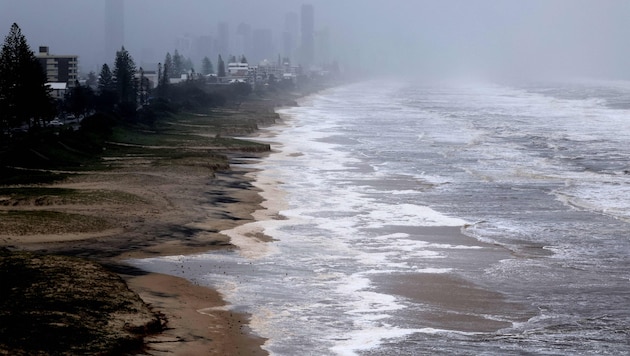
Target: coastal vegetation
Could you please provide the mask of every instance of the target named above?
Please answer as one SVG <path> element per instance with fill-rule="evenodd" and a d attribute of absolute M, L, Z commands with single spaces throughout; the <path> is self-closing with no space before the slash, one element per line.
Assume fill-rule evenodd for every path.
<path fill-rule="evenodd" d="M 15 355 L 74 354 L 113 355 L 127 353 L 131 350 L 142 350 L 144 335 L 162 330 L 164 320 L 156 313 L 150 310 L 140 298 L 126 286 L 121 278 L 93 262 L 60 256 L 15 252 L 0 247 L 0 280 L 3 286 L 0 296 L 0 354 Z"/>
<path fill-rule="evenodd" d="M 180 139 L 179 145 L 204 147 L 208 149 L 265 150 L 258 144 L 226 137 L 226 135 L 255 132 L 258 123 L 253 119 L 238 119 L 244 112 L 237 107 L 245 100 L 256 101 L 277 93 L 257 93 L 257 98 L 247 98 L 252 94 L 248 84 L 238 83 L 232 85 L 208 86 L 204 80 L 191 79 L 176 85 L 169 84 L 168 79 L 174 73 L 182 73 L 188 61 L 176 52 L 174 56 L 167 55 L 158 87 L 152 90 L 143 87 L 143 77 L 135 78 L 136 69 L 134 61 L 124 47 L 116 54 L 114 70 L 104 63 L 98 79 L 96 90 L 78 83 L 71 89 L 62 105 L 54 105 L 41 70 L 18 26 L 14 23 L 3 47 L 0 62 L 0 114 L 2 129 L 0 133 L 0 184 L 19 184 L 48 183 L 64 179 L 77 172 L 111 167 L 112 155 L 123 155 L 125 150 L 136 151 L 150 147 L 150 155 L 168 158 L 173 155 L 161 146 Z M 59 126 L 49 125 L 55 115 L 68 113 L 81 119 Z M 51 106 L 33 103 L 34 98 L 43 100 Z M 13 77 L 17 73 L 38 73 L 29 76 Z M 19 83 L 25 89 L 15 90 Z M 34 112 L 32 107 L 44 110 Z M 180 140 L 185 134 L 186 140 Z"/>
<path fill-rule="evenodd" d="M 40 124 L 54 116 L 54 106 L 50 91 L 46 85 L 46 76 L 20 29 L 18 25 L 14 23 L 6 37 L 0 52 L 0 132 L 6 135 L 13 129 L 19 128 L 25 125 Z"/>
<path fill-rule="evenodd" d="M 188 80 L 178 84 L 161 81 L 157 88 L 139 95 L 143 80 L 134 80 L 135 64 L 124 47 L 117 53 L 114 70 L 104 64 L 95 88 L 77 83 L 61 106 L 53 101 L 19 27 L 14 25 L 3 46 L 0 63 L 0 242 L 0 354 L 116 354 L 141 351 L 143 337 L 163 330 L 167 321 L 127 287 L 118 272 L 126 269 L 116 258 L 131 249 L 154 253 L 151 249 L 160 243 L 179 244 L 184 249 L 229 245 L 217 232 L 247 218 L 249 213 L 235 214 L 224 207 L 239 200 L 226 197 L 206 198 L 191 189 L 216 184 L 207 191 L 236 191 L 248 186 L 246 182 L 212 183 L 217 172 L 230 172 L 230 160 L 237 157 L 258 157 L 271 149 L 269 145 L 235 137 L 251 135 L 262 125 L 271 125 L 278 119 L 273 107 L 292 104 L 296 96 L 290 87 L 271 87 L 263 91 L 245 90 L 241 84 L 210 86 L 200 80 Z M 182 205 L 201 198 L 209 200 L 225 223 L 202 230 L 194 226 L 197 212 L 179 211 Z M 62 113 L 77 116 L 75 120 L 66 119 L 62 125 L 52 125 L 53 119 Z M 27 77 L 11 78 L 12 71 L 31 74 Z M 161 196 L 164 190 L 174 190 L 172 197 Z M 14 89 L 26 79 L 30 83 L 22 89 Z M 199 231 L 201 237 L 192 236 Z"/>

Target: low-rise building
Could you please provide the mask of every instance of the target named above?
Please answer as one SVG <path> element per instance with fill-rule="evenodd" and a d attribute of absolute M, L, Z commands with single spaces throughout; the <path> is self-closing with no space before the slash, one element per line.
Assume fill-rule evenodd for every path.
<path fill-rule="evenodd" d="M 248 76 L 249 70 L 249 64 L 247 63 L 234 62 L 232 63 L 228 63 L 228 76 L 232 78 L 232 79 L 239 78 L 245 78 Z"/>
<path fill-rule="evenodd" d="M 59 100 L 64 100 L 66 94 L 68 89 L 68 87 L 67 83 L 53 82 L 49 82 L 45 84 L 50 88 L 52 97 Z"/>
<path fill-rule="evenodd" d="M 295 83 L 299 69 L 298 67 L 291 66 L 290 62 L 282 62 L 276 63 L 265 60 L 261 62 L 257 69 L 256 74 L 256 81 L 259 82 L 269 83 L 272 82 L 278 82 L 284 80 L 290 80 Z"/>

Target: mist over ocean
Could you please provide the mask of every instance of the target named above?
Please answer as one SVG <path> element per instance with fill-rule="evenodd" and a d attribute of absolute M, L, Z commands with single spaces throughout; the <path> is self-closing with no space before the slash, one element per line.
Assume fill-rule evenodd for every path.
<path fill-rule="evenodd" d="M 244 246 L 242 252 L 221 252 L 134 261 L 138 266 L 152 271 L 178 275 L 219 290 L 234 309 L 252 314 L 252 331 L 270 340 L 264 347 L 274 355 L 385 355 L 626 354 L 630 352 L 630 91 L 630 82 L 579 81 L 551 83 L 504 84 L 443 82 L 435 84 L 372 81 L 333 88 L 305 99 L 299 107 L 282 109 L 286 124 L 269 129 L 278 133 L 271 140 L 275 153 L 253 166 L 262 169 L 256 174 L 267 198 L 274 197 L 281 218 L 252 224 L 276 240 L 270 243 Z"/>

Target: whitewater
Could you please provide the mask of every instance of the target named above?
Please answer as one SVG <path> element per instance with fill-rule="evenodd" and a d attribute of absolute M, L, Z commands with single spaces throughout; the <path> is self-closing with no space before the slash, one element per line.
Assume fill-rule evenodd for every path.
<path fill-rule="evenodd" d="M 274 153 L 262 160 L 249 162 L 264 201 L 255 222 L 225 232 L 240 249 L 189 256 L 175 256 L 131 261 L 135 265 L 150 271 L 181 276 L 220 291 L 233 310 L 250 314 L 252 332 L 267 339 L 264 348 L 274 355 L 419 355 L 423 354 L 492 355 L 518 354 L 557 355 L 626 354 L 630 352 L 630 99 L 630 82 L 576 80 L 559 82 L 506 83 L 370 81 L 337 87 L 306 97 L 297 107 L 279 109 L 283 123 L 266 129 L 260 139 L 271 144 Z M 251 233 L 263 233 L 274 240 L 264 243 L 250 239 Z"/>

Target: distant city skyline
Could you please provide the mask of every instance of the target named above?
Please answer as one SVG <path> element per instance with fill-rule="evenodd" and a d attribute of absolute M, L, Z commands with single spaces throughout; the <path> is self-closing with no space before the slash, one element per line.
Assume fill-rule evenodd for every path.
<path fill-rule="evenodd" d="M 321 47 L 316 45 L 316 34 L 314 14 L 314 6 L 310 4 L 304 4 L 291 10 L 301 10 L 301 16 L 295 11 L 289 11 L 285 13 L 283 26 L 275 31 L 272 27 L 255 27 L 245 22 L 235 23 L 222 20 L 214 23 L 214 31 L 210 30 L 204 33 L 189 33 L 181 34 L 173 40 L 173 45 L 167 48 L 164 53 L 157 53 L 149 48 L 141 48 L 138 61 L 147 66 L 155 66 L 162 61 L 165 54 L 176 50 L 193 61 L 198 66 L 204 57 L 209 57 L 214 63 L 220 54 L 226 60 L 233 56 L 237 57 L 244 56 L 250 61 L 257 63 L 264 60 L 276 61 L 277 57 L 287 58 L 294 64 L 301 64 L 305 66 L 313 65 L 316 59 L 324 58 L 315 56 L 316 48 Z M 115 54 L 125 43 L 125 5 L 124 0 L 106 0 L 105 17 L 106 39 L 105 52 Z M 326 41 L 326 54 L 330 50 L 328 41 Z"/>
<path fill-rule="evenodd" d="M 325 64 L 315 62 L 330 58 L 330 44 L 329 33 L 326 29 L 318 33 L 315 29 L 314 6 L 310 4 L 304 4 L 294 10 L 301 10 L 301 16 L 295 11 L 289 11 L 285 13 L 283 27 L 275 32 L 271 27 L 254 27 L 246 22 L 234 23 L 226 21 L 220 21 L 214 24 L 214 31 L 195 34 L 187 33 L 176 38 L 172 49 L 167 49 L 171 54 L 175 50 L 199 64 L 205 56 L 213 62 L 215 62 L 220 54 L 226 60 L 233 56 L 237 58 L 244 56 L 252 63 L 258 63 L 264 60 L 276 62 L 277 58 L 288 58 L 293 64 L 307 66 L 315 64 Z M 157 65 L 164 58 L 158 57 L 148 61 L 143 54 L 142 59 L 145 64 Z M 315 51 L 322 49 L 322 55 L 317 56 Z M 141 53 L 146 54 L 151 52 L 145 48 Z"/>
<path fill-rule="evenodd" d="M 230 53 L 230 26 L 228 22 L 222 21 L 217 24 L 216 42 L 215 47 L 215 52 L 224 56 L 228 56 Z"/>
<path fill-rule="evenodd" d="M 301 23 L 302 5 L 313 4 L 313 60 L 316 65 L 324 58 L 338 60 L 342 65 L 362 68 L 374 71 L 424 75 L 468 75 L 472 76 L 537 75 L 545 76 L 549 73 L 568 75 L 630 77 L 630 49 L 627 38 L 630 31 L 630 0 L 539 0 L 517 1 L 491 0 L 397 0 L 393 2 L 378 0 L 306 0 L 302 1 L 288 0 L 142 0 L 124 1 L 123 16 L 109 15 L 112 21 L 105 20 L 108 11 L 120 14 L 111 0 L 27 0 L 0 0 L 0 32 L 5 36 L 14 22 L 18 23 L 32 48 L 48 46 L 57 53 L 78 55 L 82 72 L 97 71 L 104 62 L 111 63 L 122 43 L 138 62 L 156 63 L 163 60 L 167 51 L 173 52 L 178 39 L 188 37 L 194 40 L 191 56 L 207 55 L 215 62 L 217 57 L 218 23 L 229 24 L 229 52 L 223 56 L 247 54 L 252 48 L 251 38 L 255 30 L 271 29 L 275 60 L 278 54 L 292 58 L 294 63 L 302 62 L 302 24 L 298 23 L 299 31 L 287 30 L 287 13 L 296 13 Z M 105 23 L 111 23 L 113 34 L 105 35 Z M 117 38 L 116 45 L 106 45 L 106 37 Z M 238 33 L 240 23 L 251 29 L 242 34 Z M 305 38 L 308 49 L 311 36 L 308 29 Z"/>

